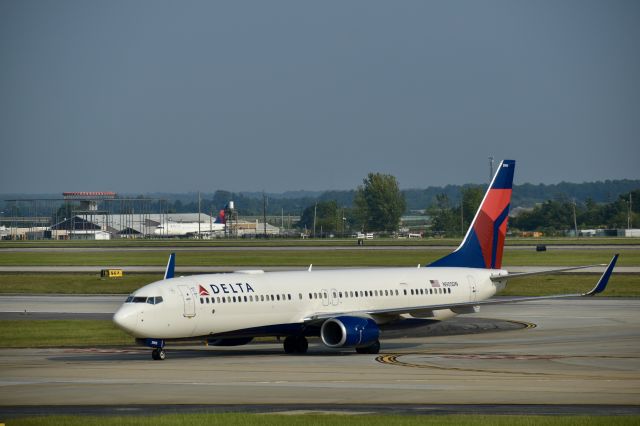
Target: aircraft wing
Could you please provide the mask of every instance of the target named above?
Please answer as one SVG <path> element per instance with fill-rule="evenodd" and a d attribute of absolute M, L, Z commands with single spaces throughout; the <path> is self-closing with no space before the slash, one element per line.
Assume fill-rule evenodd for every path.
<path fill-rule="evenodd" d="M 318 313 L 311 315 L 304 319 L 305 322 L 314 322 L 331 318 L 343 315 L 369 317 L 378 315 L 382 316 L 421 313 L 443 309 L 450 309 L 459 313 L 473 313 L 477 306 L 510 303 L 516 303 L 539 300 L 557 299 L 571 297 L 579 297 L 592 296 L 605 290 L 619 255 L 615 254 L 608 266 L 594 287 L 589 291 L 585 293 L 563 294 L 559 295 L 528 297 L 511 298 L 489 299 L 481 301 L 472 301 L 460 303 L 445 304 L 425 305 L 409 307 L 356 311 L 340 313 Z M 499 277 L 503 279 L 508 276 Z"/>
<path fill-rule="evenodd" d="M 537 275 L 557 273 L 558 272 L 563 272 L 582 269 L 597 267 L 608 266 L 607 264 L 593 264 L 595 265 L 578 266 L 563 268 L 547 270 L 531 272 L 513 273 L 502 275 L 497 275 L 490 278 L 495 281 L 506 279 L 516 278 L 520 277 Z"/>

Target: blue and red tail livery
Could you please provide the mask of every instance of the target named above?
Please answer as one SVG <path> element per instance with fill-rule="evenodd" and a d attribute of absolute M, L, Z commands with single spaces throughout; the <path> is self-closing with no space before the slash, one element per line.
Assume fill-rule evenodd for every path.
<path fill-rule="evenodd" d="M 500 165 L 490 185 L 461 245 L 452 253 L 428 265 L 432 267 L 462 267 L 496 269 L 501 268 L 504 243 L 507 230 L 507 226 L 515 164 L 515 160 L 503 160 Z"/>
<path fill-rule="evenodd" d="M 223 209 L 221 210 L 220 210 L 218 215 L 214 222 L 215 223 L 220 223 L 225 224 L 226 222 L 225 214 L 225 210 Z"/>

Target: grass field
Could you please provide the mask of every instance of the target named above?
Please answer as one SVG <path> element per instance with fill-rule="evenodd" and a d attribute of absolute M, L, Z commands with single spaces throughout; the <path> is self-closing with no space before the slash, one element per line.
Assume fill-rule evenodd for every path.
<path fill-rule="evenodd" d="M 0 275 L 0 293 L 53 294 L 128 294 L 140 287 L 149 283 L 162 279 L 162 274 L 127 274 L 121 279 L 101 280 L 97 274 L 73 273 L 56 273 L 52 274 L 36 273 L 6 273 Z M 499 295 L 518 296 L 530 296 L 577 293 L 587 291 L 597 282 L 598 274 L 556 274 L 526 277 L 509 280 L 507 288 Z M 609 285 L 603 295 L 615 297 L 640 297 L 640 274 L 613 274 Z"/>
<path fill-rule="evenodd" d="M 109 320 L 3 320 L 0 323 L 0 347 L 55 347 L 121 345 L 134 345 L 134 339 L 115 327 L 116 326 Z"/>
<path fill-rule="evenodd" d="M 178 414 L 159 416 L 122 416 L 118 417 L 104 416 L 99 417 L 77 416 L 51 416 L 36 418 L 11 419 L 8 424 L 18 426 L 55 425 L 66 426 L 118 425 L 127 426 L 203 425 L 238 426 L 327 426 L 338 425 L 361 426 L 467 426 L 580 426 L 584 425 L 601 426 L 622 426 L 639 425 L 640 416 L 514 416 L 492 415 L 331 415 L 308 414 L 304 415 L 252 414 L 226 413 L 224 414 Z"/>
<path fill-rule="evenodd" d="M 431 262 L 449 253 L 451 250 L 369 250 L 356 248 L 352 250 L 326 251 L 287 250 L 271 251 L 191 251 L 178 253 L 176 265 L 187 266 L 307 266 L 311 264 L 318 266 L 412 266 Z M 170 249 L 166 252 L 160 251 L 67 252 L 8 252 L 0 253 L 0 266 L 95 266 L 99 267 L 118 266 L 165 266 Z M 607 263 L 611 258 L 614 251 L 610 249 L 595 249 L 591 250 L 549 250 L 545 252 L 538 252 L 526 250 L 506 250 L 504 254 L 503 265 L 525 266 L 529 265 L 546 266 L 565 266 Z M 640 266 L 640 248 L 621 250 L 621 255 L 618 262 L 618 266 Z"/>
<path fill-rule="evenodd" d="M 290 246 L 294 247 L 303 246 L 355 246 L 358 241 L 354 238 L 316 239 L 281 239 L 222 239 L 206 240 L 184 239 L 142 239 L 130 240 L 124 239 L 101 241 L 78 240 L 56 241 L 48 240 L 26 241 L 0 241 L 0 248 L 57 247 L 238 247 L 261 246 Z M 640 238 L 618 238 L 614 237 L 606 238 L 526 238 L 508 237 L 505 245 L 535 245 L 539 244 L 556 245 L 635 245 L 640 246 Z M 393 245 L 404 246 L 457 246 L 463 238 L 434 238 L 412 239 L 378 238 L 366 241 L 367 246 Z"/>
<path fill-rule="evenodd" d="M 125 274 L 124 278 L 112 279 L 100 279 L 98 274 L 72 273 L 56 273 L 52 274 L 36 273 L 9 273 L 0 275 L 0 293 L 49 294 L 128 294 L 140 287 L 163 278 L 163 274 Z"/>

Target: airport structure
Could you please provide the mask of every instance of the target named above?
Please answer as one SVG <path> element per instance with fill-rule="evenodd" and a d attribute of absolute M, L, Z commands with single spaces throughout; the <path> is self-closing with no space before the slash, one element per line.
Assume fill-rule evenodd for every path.
<path fill-rule="evenodd" d="M 132 198 L 120 197 L 114 192 L 63 192 L 63 198 L 38 198 L 5 200 L 6 207 L 4 214 L 0 216 L 0 238 L 7 240 L 38 240 L 42 239 L 65 240 L 106 240 L 122 238 L 164 238 L 177 237 L 206 239 L 224 237 L 240 237 L 262 235 L 274 236 L 281 234 L 281 228 L 268 224 L 262 224 L 255 220 L 245 220 L 239 219 L 232 201 L 218 217 L 203 212 L 187 213 L 168 213 L 167 201 L 163 199 L 142 197 Z"/>

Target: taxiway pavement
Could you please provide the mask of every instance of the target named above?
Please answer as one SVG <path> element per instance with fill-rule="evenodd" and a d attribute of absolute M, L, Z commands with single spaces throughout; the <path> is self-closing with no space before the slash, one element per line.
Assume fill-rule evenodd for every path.
<path fill-rule="evenodd" d="M 410 404 L 548 405 L 613 405 L 637 407 L 640 398 L 640 299 L 587 298 L 537 301 L 520 304 L 487 306 L 479 313 L 464 318 L 490 318 L 536 324 L 525 328 L 509 331 L 427 337 L 403 337 L 383 340 L 380 355 L 358 355 L 352 350 L 329 350 L 317 342 L 311 342 L 309 353 L 303 356 L 285 355 L 278 344 L 254 344 L 233 348 L 168 346 L 166 361 L 151 361 L 149 350 L 135 347 L 93 348 L 0 349 L 0 406 L 7 407 L 49 405 L 206 404 L 281 404 L 329 407 L 363 404 L 385 407 Z"/>

